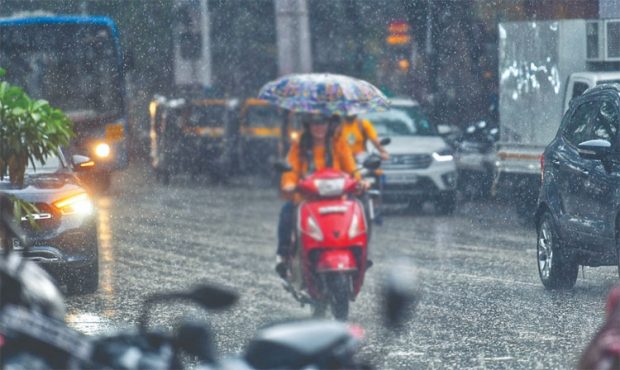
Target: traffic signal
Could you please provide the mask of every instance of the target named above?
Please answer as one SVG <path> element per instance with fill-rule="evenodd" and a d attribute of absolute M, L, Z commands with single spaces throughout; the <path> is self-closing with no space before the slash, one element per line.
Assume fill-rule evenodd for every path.
<path fill-rule="evenodd" d="M 409 26 L 407 22 L 402 20 L 397 20 L 389 23 L 388 28 L 388 34 L 386 38 L 386 43 L 389 45 L 402 46 L 410 44 L 411 40 L 411 37 L 409 33 Z"/>

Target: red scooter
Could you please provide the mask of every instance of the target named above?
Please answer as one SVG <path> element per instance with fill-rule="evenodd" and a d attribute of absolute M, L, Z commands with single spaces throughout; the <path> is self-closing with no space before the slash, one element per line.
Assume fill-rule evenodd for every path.
<path fill-rule="evenodd" d="M 296 189 L 304 196 L 304 201 L 297 206 L 295 229 L 292 236 L 293 254 L 290 269 L 291 273 L 284 286 L 303 305 L 307 303 L 313 307 L 313 316 L 323 316 L 330 305 L 333 317 L 339 320 L 347 320 L 350 302 L 355 300 L 362 286 L 367 266 L 368 226 L 363 205 L 354 195 L 359 192 L 359 182 L 345 173 L 326 168 L 300 180 Z M 380 166 L 380 158 L 373 156 L 364 161 L 364 168 L 373 170 Z"/>

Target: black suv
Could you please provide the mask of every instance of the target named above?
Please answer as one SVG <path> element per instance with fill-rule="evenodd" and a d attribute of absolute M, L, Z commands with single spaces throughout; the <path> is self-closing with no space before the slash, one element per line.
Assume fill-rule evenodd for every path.
<path fill-rule="evenodd" d="M 620 112 L 620 84 L 598 86 L 588 90 L 581 96 L 572 100 L 569 109 L 565 114 L 555 139 L 548 145 L 541 159 L 542 181 L 535 220 L 537 229 L 537 255 L 539 274 L 544 286 L 549 289 L 572 288 L 576 281 L 579 265 L 591 266 L 618 265 L 620 273 L 619 233 L 620 229 L 620 150 L 618 132 Z"/>

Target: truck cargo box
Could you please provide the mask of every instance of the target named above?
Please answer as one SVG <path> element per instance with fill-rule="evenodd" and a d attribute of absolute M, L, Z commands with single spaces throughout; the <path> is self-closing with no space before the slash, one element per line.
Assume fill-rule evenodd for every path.
<path fill-rule="evenodd" d="M 563 20 L 558 21 L 522 22 L 505 22 L 499 24 L 499 92 L 500 138 L 499 147 L 537 146 L 543 148 L 553 139 L 562 117 L 565 86 L 570 73 L 586 70 L 586 20 Z"/>

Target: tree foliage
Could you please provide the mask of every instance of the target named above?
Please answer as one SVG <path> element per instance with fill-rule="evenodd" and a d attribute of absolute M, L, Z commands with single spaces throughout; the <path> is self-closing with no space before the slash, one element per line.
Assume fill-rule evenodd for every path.
<path fill-rule="evenodd" d="M 21 88 L 0 80 L 0 176 L 4 178 L 8 174 L 11 184 L 22 188 L 24 181 L 24 175 L 29 161 L 34 166 L 38 163 L 44 163 L 47 157 L 58 152 L 62 146 L 66 146 L 74 135 L 72 123 L 61 110 L 51 107 L 47 101 L 31 99 Z M 0 68 L 0 78 L 4 77 L 5 71 Z"/>

